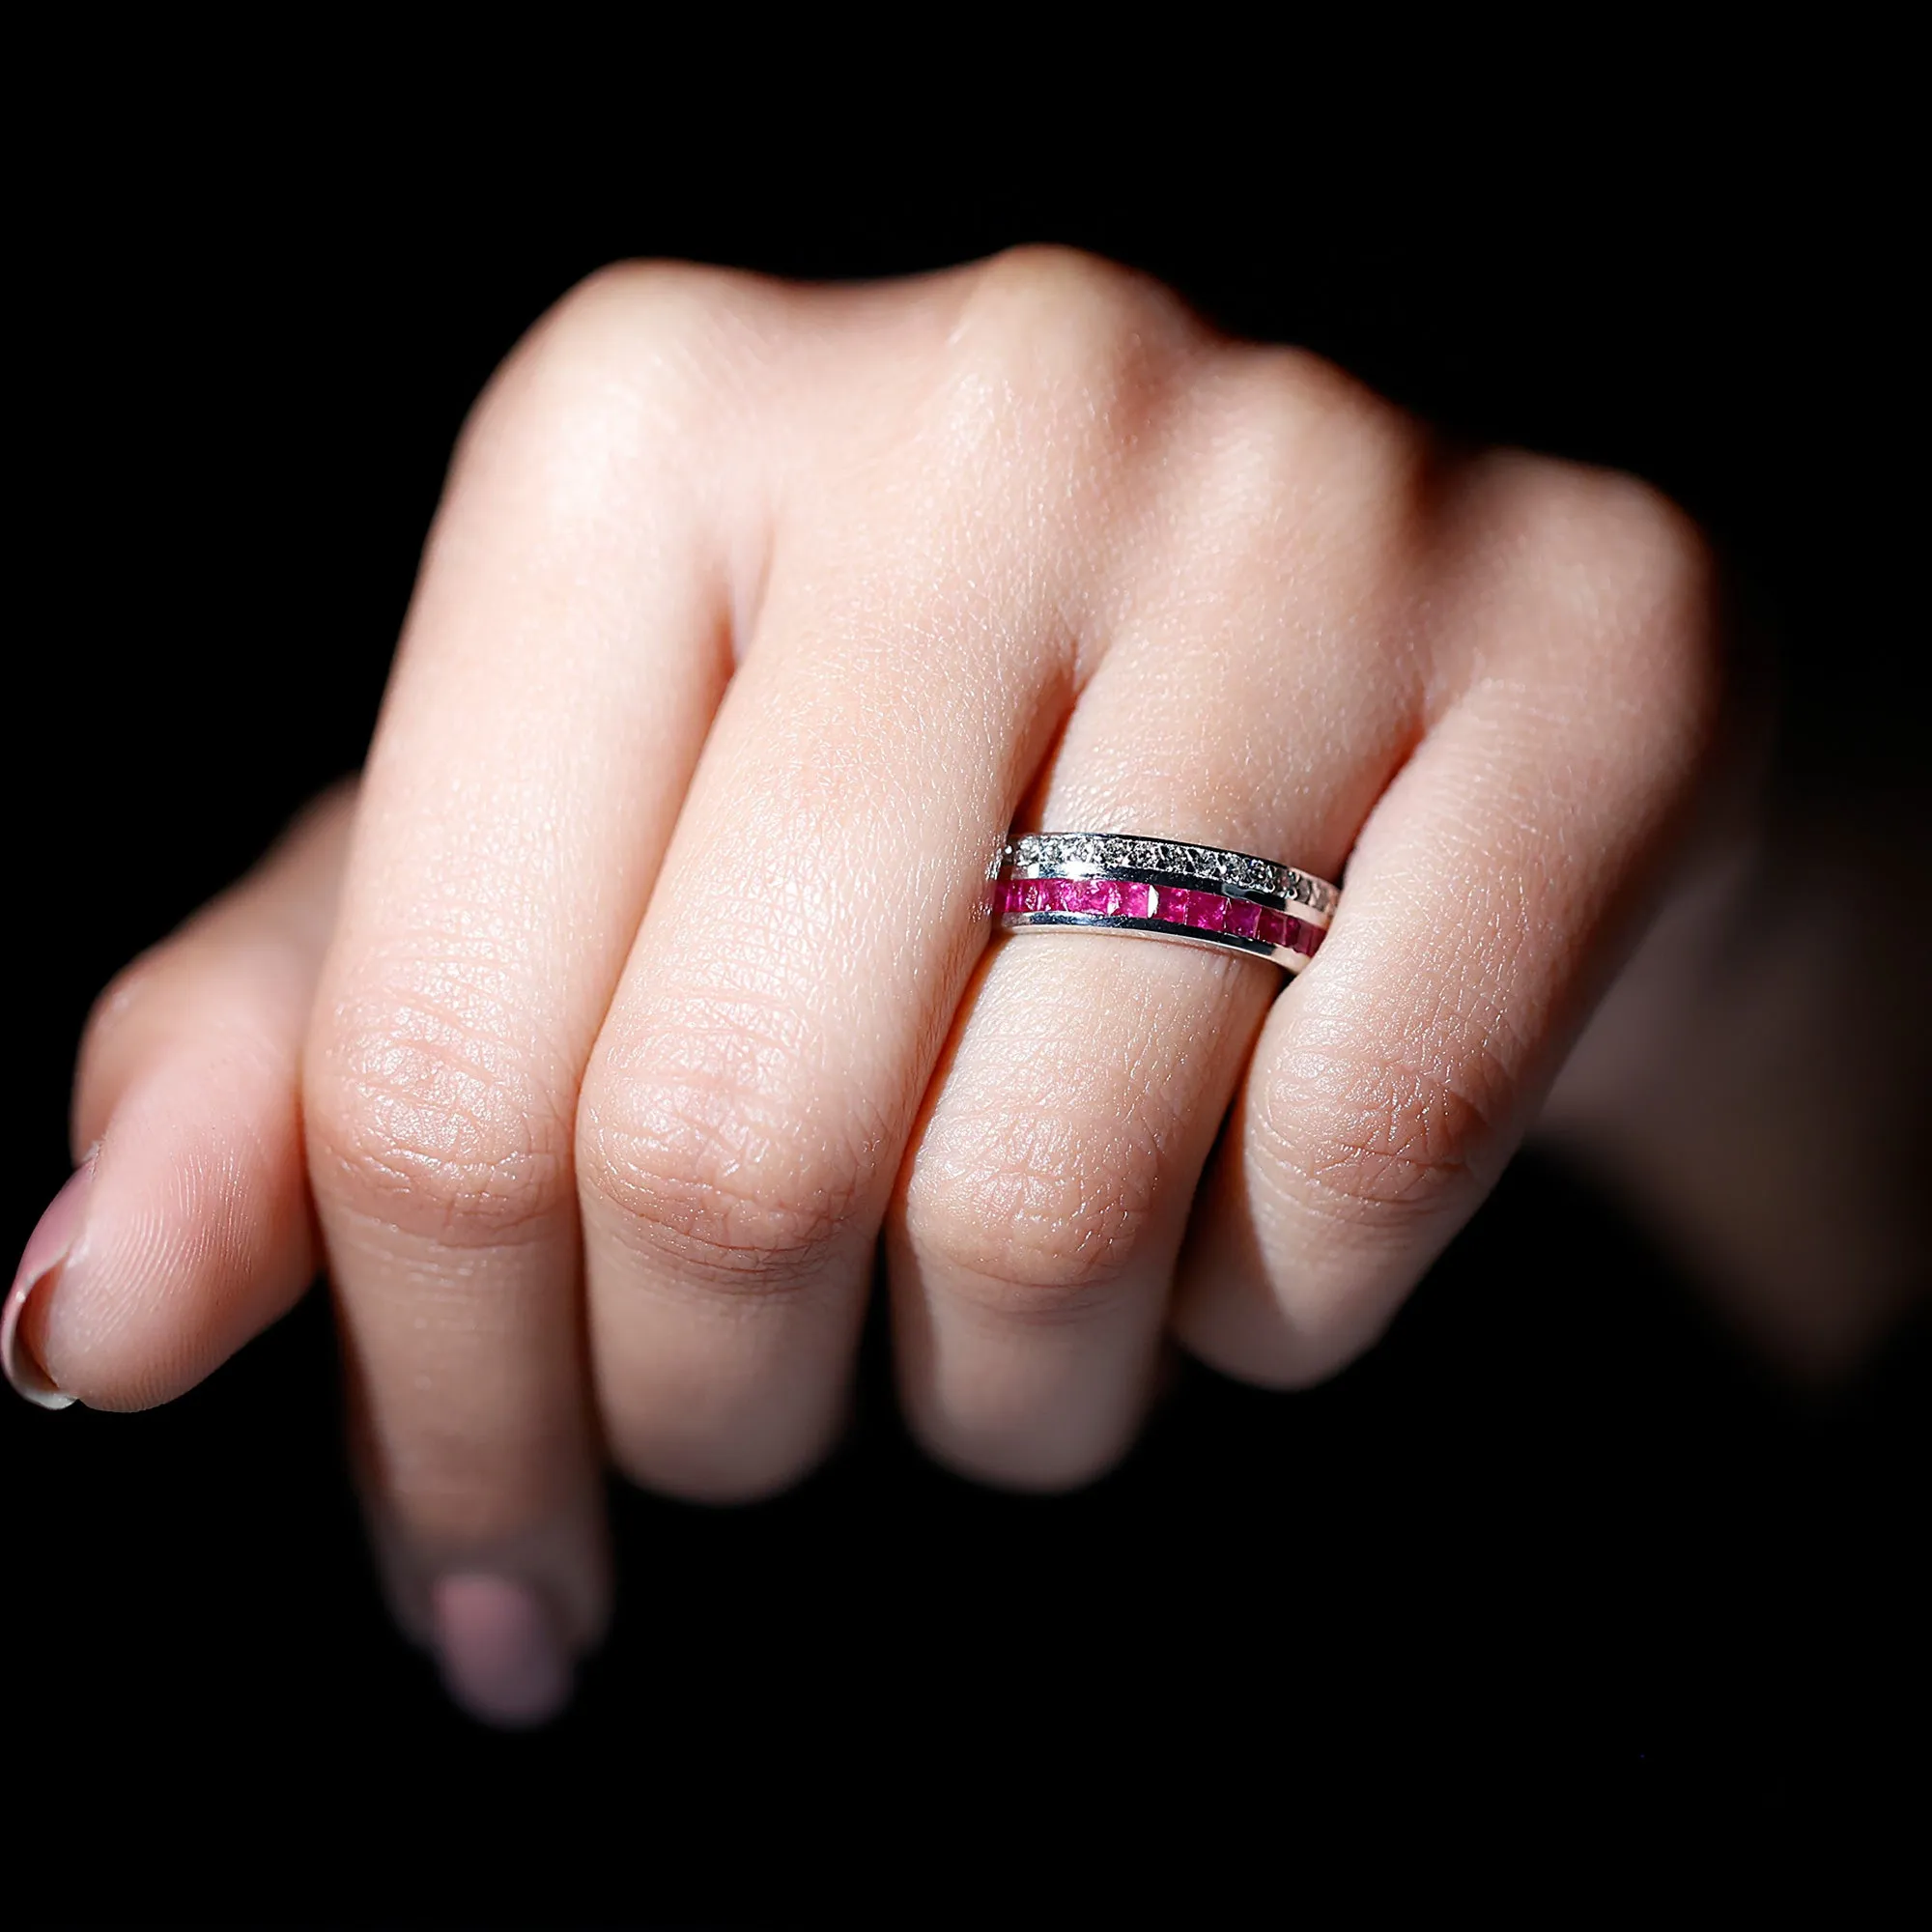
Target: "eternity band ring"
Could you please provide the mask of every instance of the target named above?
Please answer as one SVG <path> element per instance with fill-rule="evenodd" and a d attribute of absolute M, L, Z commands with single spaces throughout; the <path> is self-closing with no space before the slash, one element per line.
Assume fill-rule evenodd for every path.
<path fill-rule="evenodd" d="M 1003 932 L 1073 927 L 1118 931 L 1264 958 L 1294 974 L 1306 966 L 1321 944 L 1341 895 L 1336 887 L 1291 867 L 1238 852 L 1132 835 L 1069 833 L 1024 835 L 1006 845 L 992 870 L 994 917 Z"/>

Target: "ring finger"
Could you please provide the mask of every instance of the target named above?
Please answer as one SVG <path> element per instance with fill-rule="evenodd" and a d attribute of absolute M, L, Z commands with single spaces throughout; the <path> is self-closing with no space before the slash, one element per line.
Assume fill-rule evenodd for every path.
<path fill-rule="evenodd" d="M 930 1450 L 972 1475 L 1024 1487 L 1063 1487 L 1101 1471 L 1129 1442 L 1144 1409 L 1191 1198 L 1236 1085 L 1283 976 L 1272 963 L 1107 932 L 1044 930 L 995 947 L 965 1005 L 904 1174 L 889 1244 L 901 1382 L 908 1414 Z M 1419 450 L 1413 434 L 1384 409 L 1289 356 L 1256 351 L 1236 358 L 1196 442 L 1201 457 L 1175 465 L 1168 516 L 1113 594 L 1110 651 L 1071 716 L 1032 814 L 1044 831 L 1122 831 L 1258 853 L 1331 877 L 1408 743 L 1418 697 L 1406 676 L 1360 677 L 1360 636 L 1386 631 L 1398 607 Z"/>

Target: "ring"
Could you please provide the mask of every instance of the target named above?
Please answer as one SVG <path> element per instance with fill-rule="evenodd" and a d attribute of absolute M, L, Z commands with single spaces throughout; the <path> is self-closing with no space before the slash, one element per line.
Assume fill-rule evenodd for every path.
<path fill-rule="evenodd" d="M 1034 834 L 1009 841 L 993 867 L 993 912 L 1003 932 L 1077 926 L 1120 931 L 1269 959 L 1293 975 L 1305 967 L 1321 945 L 1341 896 L 1337 887 L 1293 867 L 1247 854 L 1130 834 Z"/>

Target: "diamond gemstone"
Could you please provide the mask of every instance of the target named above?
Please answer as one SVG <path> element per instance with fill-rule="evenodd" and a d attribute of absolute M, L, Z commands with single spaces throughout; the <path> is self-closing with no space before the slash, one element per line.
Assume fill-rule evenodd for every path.
<path fill-rule="evenodd" d="M 1000 853 L 1000 864 L 1011 873 L 1029 872 L 1037 877 L 1120 868 L 1158 871 L 1204 882 L 1213 881 L 1227 894 L 1277 896 L 1324 916 L 1332 911 L 1340 895 L 1332 888 L 1293 868 L 1249 855 L 1128 835 L 1032 834 L 1013 838 Z"/>

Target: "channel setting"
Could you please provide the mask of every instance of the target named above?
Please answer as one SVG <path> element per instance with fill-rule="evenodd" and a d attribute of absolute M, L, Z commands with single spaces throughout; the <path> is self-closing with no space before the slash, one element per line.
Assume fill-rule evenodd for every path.
<path fill-rule="evenodd" d="M 1132 834 L 1030 834 L 1008 844 L 993 870 L 992 912 L 1007 933 L 1075 926 L 1120 931 L 1264 958 L 1293 974 L 1305 967 L 1322 943 L 1341 895 L 1334 886 L 1291 867 L 1241 853 Z"/>

